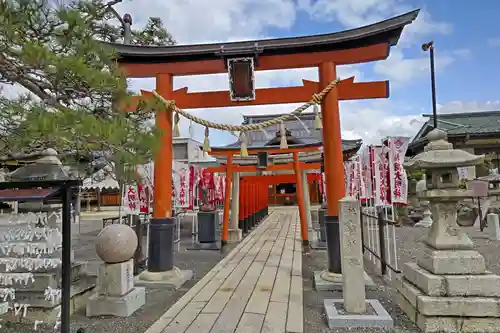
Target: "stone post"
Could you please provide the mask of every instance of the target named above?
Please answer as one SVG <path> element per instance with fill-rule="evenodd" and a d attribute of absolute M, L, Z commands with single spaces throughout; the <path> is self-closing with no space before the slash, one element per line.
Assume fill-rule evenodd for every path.
<path fill-rule="evenodd" d="M 365 288 L 361 232 L 360 219 L 360 204 L 358 200 L 352 197 L 345 197 L 339 201 L 340 223 L 340 234 L 342 261 L 343 290 L 344 306 L 346 312 L 356 314 L 361 314 L 366 312 L 366 307 Z"/>
<path fill-rule="evenodd" d="M 491 213 L 487 215 L 487 224 L 490 234 L 490 240 L 496 241 L 500 240 L 500 228 L 499 217 L 497 214 Z"/>
<path fill-rule="evenodd" d="M 305 170 L 301 170 L 302 174 L 303 192 L 304 206 L 306 213 L 306 217 L 307 225 L 309 230 L 313 230 L 312 219 L 311 211 L 310 198 L 309 187 L 307 179 L 307 171 Z"/>
<path fill-rule="evenodd" d="M 104 262 L 99 268 L 97 289 L 95 294 L 90 297 L 87 303 L 86 314 L 89 317 L 109 315 L 123 317 L 128 317 L 145 304 L 145 288 L 135 287 L 133 274 L 134 266 L 134 261 L 132 258 L 138 244 L 137 236 L 134 230 L 125 224 L 113 224 L 104 228 L 98 236 L 96 243 L 96 250 L 97 254 Z"/>
<path fill-rule="evenodd" d="M 242 231 L 239 227 L 239 201 L 240 179 L 240 175 L 238 172 L 234 172 L 233 174 L 231 202 L 231 212 L 230 221 L 229 234 L 228 241 L 233 242 L 242 240 Z"/>
<path fill-rule="evenodd" d="M 383 307 L 378 300 L 372 299 L 366 300 L 365 288 L 366 282 L 363 264 L 361 220 L 360 203 L 355 197 L 343 197 L 339 202 L 339 220 L 340 246 L 342 258 L 341 266 L 342 272 L 343 299 L 324 299 L 324 309 L 328 325 L 330 329 L 334 329 L 343 328 L 349 331 L 358 328 L 370 328 L 372 327 L 384 330 L 392 330 L 393 326 L 393 322 L 391 317 Z"/>

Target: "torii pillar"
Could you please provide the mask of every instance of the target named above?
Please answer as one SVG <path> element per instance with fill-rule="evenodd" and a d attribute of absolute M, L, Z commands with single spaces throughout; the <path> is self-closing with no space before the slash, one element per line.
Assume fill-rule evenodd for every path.
<path fill-rule="evenodd" d="M 236 242 L 242 240 L 242 231 L 239 227 L 239 201 L 240 179 L 240 172 L 233 172 L 232 186 L 231 205 L 231 211 L 230 224 L 228 236 L 228 241 L 232 242 Z"/>
<path fill-rule="evenodd" d="M 328 273 L 337 274 L 341 274 L 340 232 L 339 223 L 339 210 L 338 201 L 345 196 L 343 155 L 342 148 L 338 87 L 334 86 L 331 90 L 322 100 L 321 107 L 323 131 L 324 162 L 326 183 L 326 194 L 328 205 L 327 215 L 325 218 L 325 224 L 327 233 L 328 257 Z M 330 62 L 324 62 L 319 65 L 319 69 L 320 89 L 326 87 L 329 83 L 337 78 L 336 67 L 334 63 Z"/>
<path fill-rule="evenodd" d="M 192 278 L 193 272 L 189 270 L 182 271 L 174 266 L 174 233 L 176 221 L 174 216 L 172 216 L 172 163 L 173 159 L 172 144 L 172 122 L 173 114 L 172 110 L 168 109 L 163 112 L 156 112 L 156 125 L 161 131 L 161 143 L 160 148 L 155 159 L 154 176 L 154 184 L 155 194 L 153 212 L 153 217 L 150 223 L 150 236 L 148 254 L 148 265 L 147 270 L 140 274 L 137 284 L 139 285 L 143 284 L 160 283 L 166 285 L 171 285 L 177 288 Z M 160 74 L 156 76 L 156 88 L 159 93 L 167 99 L 171 98 L 173 91 L 173 76 L 170 74 Z"/>

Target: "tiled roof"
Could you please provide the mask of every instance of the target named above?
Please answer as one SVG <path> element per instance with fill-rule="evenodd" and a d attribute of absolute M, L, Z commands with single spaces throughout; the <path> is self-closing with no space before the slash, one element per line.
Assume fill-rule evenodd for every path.
<path fill-rule="evenodd" d="M 479 136 L 483 135 L 499 133 L 500 135 L 500 111 L 485 111 L 483 112 L 470 112 L 462 113 L 438 114 L 438 128 L 447 132 L 448 136 L 475 135 Z M 410 146 L 418 146 L 426 142 L 425 136 L 433 127 L 433 118 L 432 114 L 424 114 L 423 116 L 429 118 L 414 138 Z"/>
<path fill-rule="evenodd" d="M 287 130 L 291 135 L 288 140 L 292 138 L 298 144 L 288 144 L 289 147 L 318 146 L 322 146 L 322 130 L 313 128 L 314 120 L 316 115 L 311 112 L 306 112 L 301 114 L 297 117 L 301 120 L 292 119 L 284 122 Z M 276 125 L 266 128 L 268 135 L 254 135 L 262 133 L 256 131 L 247 135 L 247 147 L 251 149 L 267 147 L 268 148 L 278 148 L 280 144 L 274 145 L 269 145 L 269 141 L 275 136 L 269 135 L 272 133 L 279 137 L 279 126 Z M 273 119 L 282 114 L 259 114 L 257 115 L 243 115 L 244 120 L 243 124 L 252 124 L 259 123 Z M 342 150 L 346 152 L 359 149 L 362 144 L 362 140 L 342 140 Z M 241 141 L 237 141 L 226 146 L 218 147 L 213 147 L 219 149 L 239 149 L 241 145 Z"/>
<path fill-rule="evenodd" d="M 473 112 L 438 115 L 438 127 L 446 131 L 449 135 L 458 134 L 472 134 L 493 133 L 500 132 L 500 111 L 487 111 L 485 112 Z M 423 115 L 430 117 L 428 122 L 432 123 L 433 119 L 432 115 Z"/>
<path fill-rule="evenodd" d="M 342 147 L 343 151 L 349 151 L 355 149 L 359 149 L 362 144 L 362 140 L 342 140 Z M 302 137 L 298 139 L 303 143 L 296 145 L 289 145 L 289 147 L 297 146 L 320 145 L 322 144 L 322 141 L 314 138 L 308 137 Z M 253 141 L 248 147 L 249 149 L 256 148 L 261 148 L 265 147 L 270 148 L 275 147 L 266 145 L 267 141 Z M 218 147 L 217 148 L 225 149 L 229 149 L 240 148 L 241 144 L 239 140 L 233 143 L 226 146 Z M 279 145 L 275 146 L 279 148 Z"/>

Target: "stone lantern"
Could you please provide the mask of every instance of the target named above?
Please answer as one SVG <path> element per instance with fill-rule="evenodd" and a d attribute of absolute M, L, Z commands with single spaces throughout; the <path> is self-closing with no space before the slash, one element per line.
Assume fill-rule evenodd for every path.
<path fill-rule="evenodd" d="M 483 162 L 485 156 L 477 156 L 455 148 L 447 141 L 445 132 L 435 129 L 427 135 L 429 142 L 424 151 L 404 165 L 408 168 L 417 168 L 427 170 L 427 189 L 423 192 L 422 199 L 429 201 L 434 221 L 424 241 L 426 248 L 418 257 L 416 263 L 404 263 L 402 277 L 394 278 L 394 283 L 397 290 L 397 304 L 407 315 L 424 332 L 500 332 L 500 276 L 487 272 L 484 257 L 477 251 L 473 249 L 473 243 L 469 236 L 457 225 L 457 207 L 460 199 L 473 195 L 470 190 L 460 189 L 457 167 L 474 166 Z"/>
<path fill-rule="evenodd" d="M 457 223 L 457 215 L 458 203 L 461 199 L 472 196 L 472 191 L 459 188 L 459 177 L 457 167 L 476 166 L 484 161 L 484 155 L 478 156 L 462 150 L 454 149 L 452 144 L 446 141 L 446 132 L 435 128 L 427 136 L 429 144 L 424 148 L 424 152 L 417 155 L 405 164 L 406 168 L 425 169 L 427 176 L 427 190 L 423 192 L 420 198 L 429 202 L 434 222 L 424 242 L 428 245 L 438 250 L 457 249 L 467 249 L 472 248 L 473 244 L 469 237 L 461 230 Z"/>

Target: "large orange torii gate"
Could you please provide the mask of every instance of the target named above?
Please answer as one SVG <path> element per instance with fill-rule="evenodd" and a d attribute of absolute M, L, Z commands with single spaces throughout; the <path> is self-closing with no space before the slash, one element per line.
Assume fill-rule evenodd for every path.
<path fill-rule="evenodd" d="M 337 79 L 337 66 L 383 60 L 389 56 L 391 46 L 396 45 L 404 27 L 416 19 L 419 11 L 415 10 L 391 19 L 356 29 L 335 33 L 312 36 L 211 44 L 156 47 L 116 44 L 107 44 L 115 49 L 119 65 L 128 77 L 135 78 L 156 77 L 156 92 L 167 100 L 174 100 L 179 109 L 291 103 L 310 102 L 312 93 L 316 94 Z M 328 205 L 328 218 L 333 222 L 338 221 L 338 202 L 344 195 L 344 173 L 339 112 L 339 101 L 350 99 L 385 98 L 389 96 L 388 81 L 356 83 L 349 79 L 341 82 L 338 87 L 334 87 L 321 101 L 325 174 Z M 172 201 L 172 138 L 173 112 L 170 107 L 164 112 L 156 112 L 156 125 L 162 132 L 160 149 L 155 159 L 154 180 L 154 208 L 152 226 L 156 223 L 171 223 Z M 254 71 L 303 68 L 316 67 L 319 71 L 319 82 L 304 82 L 303 86 L 259 89 L 255 89 Z M 230 91 L 189 93 L 187 88 L 174 90 L 173 80 L 175 76 L 212 74 L 229 73 Z M 150 256 L 148 266 L 153 266 L 157 259 Z M 295 161 L 294 167 L 300 168 L 300 161 Z M 222 238 L 223 245 L 228 238 Z M 332 270 L 340 270 L 340 266 Z"/>

